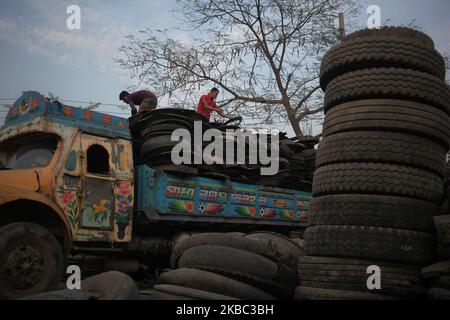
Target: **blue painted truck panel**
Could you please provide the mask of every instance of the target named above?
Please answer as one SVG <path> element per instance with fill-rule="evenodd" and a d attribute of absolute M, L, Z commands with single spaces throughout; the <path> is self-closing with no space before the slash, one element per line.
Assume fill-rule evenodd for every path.
<path fill-rule="evenodd" d="M 294 190 L 256 185 L 193 176 L 175 175 L 153 169 L 146 165 L 140 165 L 135 168 L 136 180 L 136 209 L 145 213 L 149 221 L 158 221 L 165 220 L 169 221 L 258 224 L 264 225 L 307 226 L 307 214 L 308 204 L 311 197 L 311 193 Z"/>

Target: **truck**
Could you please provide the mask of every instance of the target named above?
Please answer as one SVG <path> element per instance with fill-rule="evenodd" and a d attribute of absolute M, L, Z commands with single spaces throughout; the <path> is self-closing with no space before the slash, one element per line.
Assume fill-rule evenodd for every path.
<path fill-rule="evenodd" d="M 51 101 L 37 91 L 26 91 L 9 109 L 4 125 L 0 130 L 0 298 L 16 298 L 51 290 L 59 285 L 68 265 L 69 256 L 78 254 L 99 256 L 110 261 L 138 261 L 143 264 L 163 267 L 174 240 L 189 232 L 268 230 L 290 236 L 307 226 L 308 203 L 311 196 L 310 192 L 186 175 L 181 175 L 154 169 L 148 164 L 135 165 L 133 159 L 133 144 L 127 119 L 86 109 L 65 105 L 57 101 Z"/>

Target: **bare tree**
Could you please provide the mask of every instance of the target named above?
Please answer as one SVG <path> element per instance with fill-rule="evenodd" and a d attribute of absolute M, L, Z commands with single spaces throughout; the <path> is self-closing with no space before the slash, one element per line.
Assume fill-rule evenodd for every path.
<path fill-rule="evenodd" d="M 117 60 L 120 65 L 131 70 L 133 76 L 143 83 L 150 85 L 157 90 L 159 94 L 177 98 L 182 102 L 193 96 L 206 84 L 218 86 L 225 92 L 225 98 L 233 101 L 226 108 L 226 112 L 237 112 L 248 119 L 256 120 L 269 124 L 278 121 L 289 121 L 296 135 L 303 136 L 301 125 L 323 112 L 322 95 L 318 82 L 318 73 L 321 57 L 330 46 L 337 42 L 338 36 L 337 18 L 340 12 L 344 12 L 348 20 L 356 15 L 360 9 L 354 0 L 178 0 L 178 11 L 182 16 L 180 22 L 189 28 L 194 39 L 190 44 L 169 38 L 165 32 L 152 30 L 141 31 L 139 36 L 127 36 L 127 44 L 120 48 L 121 57 Z"/>
<path fill-rule="evenodd" d="M 50 101 L 53 102 L 58 101 L 60 99 L 59 96 L 57 96 L 54 94 L 50 92 L 48 92 L 48 94 L 46 98 Z"/>
<path fill-rule="evenodd" d="M 89 102 L 87 106 L 82 109 L 89 111 L 92 111 L 100 107 L 101 105 L 101 103 L 99 103 Z"/>

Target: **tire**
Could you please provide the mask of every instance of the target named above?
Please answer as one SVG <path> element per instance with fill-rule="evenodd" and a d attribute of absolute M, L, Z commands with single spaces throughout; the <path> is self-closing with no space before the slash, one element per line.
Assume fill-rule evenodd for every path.
<path fill-rule="evenodd" d="M 450 245 L 450 215 L 440 215 L 434 217 L 434 223 L 436 227 L 436 231 L 438 239 L 439 239 L 439 243 L 443 245 Z"/>
<path fill-rule="evenodd" d="M 171 135 L 174 130 L 179 129 L 185 129 L 189 131 L 191 129 L 182 124 L 174 123 L 169 123 L 154 125 L 148 127 L 142 130 L 142 131 L 141 135 L 144 140 L 146 140 L 148 136 L 158 132 L 163 132 L 168 135 Z"/>
<path fill-rule="evenodd" d="M 331 195 L 314 198 L 309 203 L 309 226 L 324 225 L 345 225 L 368 226 L 391 228 L 404 229 L 433 233 L 435 229 L 433 221 L 433 215 L 439 215 L 439 206 L 431 202 L 411 198 L 376 195 L 343 194 L 341 195 Z"/>
<path fill-rule="evenodd" d="M 196 234 L 189 238 L 177 243 L 174 247 L 172 253 L 170 263 L 172 268 L 177 268 L 177 262 L 181 255 L 187 250 L 193 247 L 203 245 L 216 245 L 248 251 L 265 257 L 275 262 L 281 263 L 295 270 L 297 266 L 298 259 L 303 253 L 300 247 L 285 237 L 276 233 L 264 232 L 256 232 L 248 235 L 241 233 L 202 233 Z"/>
<path fill-rule="evenodd" d="M 398 262 L 404 262 L 424 265 L 432 261 L 435 257 L 436 244 L 434 234 L 405 230 L 375 227 L 355 226 L 314 226 L 307 229 L 305 233 L 305 250 L 307 255 L 314 256 L 342 257 L 375 259 Z"/>
<path fill-rule="evenodd" d="M 174 146 L 179 143 L 175 141 L 171 141 L 171 135 L 164 135 L 156 137 L 146 140 L 142 145 L 140 151 L 140 156 L 143 158 L 149 158 L 157 156 L 162 151 L 171 151 Z"/>
<path fill-rule="evenodd" d="M 387 164 L 371 163 L 346 163 L 344 164 L 329 165 L 317 169 L 314 174 L 313 187 L 313 195 L 317 197 L 325 195 L 340 194 L 363 194 L 386 195 L 409 197 L 425 200 L 440 204 L 443 199 L 443 180 L 437 175 L 428 171 L 410 167 Z"/>
<path fill-rule="evenodd" d="M 38 301 L 45 300 L 91 300 L 93 299 L 90 294 L 82 290 L 74 290 L 64 289 L 66 290 L 62 290 L 46 292 L 20 299 L 21 300 L 40 300 Z"/>
<path fill-rule="evenodd" d="M 410 166 L 431 171 L 444 178 L 447 172 L 446 161 L 446 155 L 447 151 L 443 146 L 428 139 L 407 134 L 390 132 L 368 131 L 360 131 L 356 132 L 350 132 L 338 133 L 327 137 L 322 140 L 319 145 L 316 161 L 316 169 L 326 165 L 348 162 L 375 162 L 396 164 Z"/>
<path fill-rule="evenodd" d="M 242 250 L 218 246 L 204 245 L 206 246 L 196 246 L 184 252 L 179 261 L 180 268 L 191 268 L 214 272 L 224 275 L 257 287 L 279 298 L 288 298 L 291 294 L 293 288 L 297 282 L 297 276 L 295 272 L 281 264 L 278 264 L 266 258 L 256 254 Z"/>
<path fill-rule="evenodd" d="M 276 233 L 270 232 L 254 232 L 244 236 L 246 238 L 262 242 L 264 245 L 264 250 L 263 255 L 274 261 L 285 264 L 290 267 L 294 270 L 296 269 L 299 257 L 304 256 L 304 252 L 301 247 L 294 242 L 290 239 L 282 235 Z"/>
<path fill-rule="evenodd" d="M 362 100 L 343 104 L 332 109 L 325 118 L 323 132 L 324 137 L 341 132 L 356 131 L 379 131 L 402 132 L 431 139 L 432 140 L 443 145 L 447 149 L 449 148 L 450 134 L 450 121 L 448 115 L 442 111 L 419 103 L 397 100 Z"/>
<path fill-rule="evenodd" d="M 50 291 L 57 289 L 62 277 L 64 265 L 64 258 L 62 249 L 60 244 L 53 234 L 43 227 L 33 223 L 21 222 L 7 225 L 0 228 L 0 299 L 17 299 L 23 297 L 35 295 L 39 293 Z M 23 263 L 24 259 L 31 262 L 25 270 Z M 23 271 L 20 275 L 16 274 L 19 270 Z"/>
<path fill-rule="evenodd" d="M 147 290 L 142 290 L 140 291 L 141 297 L 140 295 L 140 300 L 178 300 L 182 301 L 187 300 L 195 300 L 195 299 L 186 295 L 177 294 L 165 292 L 155 289 L 145 289 Z M 164 291 L 164 286 L 163 289 Z"/>
<path fill-rule="evenodd" d="M 323 270 L 329 270 L 337 272 L 345 271 L 360 272 L 366 273 L 368 267 L 372 265 L 377 265 L 381 267 L 383 272 L 388 276 L 393 273 L 396 276 L 402 275 L 406 279 L 417 282 L 422 278 L 421 273 L 422 267 L 419 265 L 404 263 L 376 260 L 370 259 L 329 257 L 309 256 L 304 256 L 299 259 L 299 268 L 317 268 Z"/>
<path fill-rule="evenodd" d="M 210 292 L 240 299 L 249 300 L 274 300 L 275 298 L 269 294 L 257 288 L 242 282 L 216 274 L 211 272 L 193 269 L 181 268 L 182 269 L 173 270 L 161 274 L 158 280 L 159 283 L 181 286 Z"/>
<path fill-rule="evenodd" d="M 156 285 L 153 290 L 155 291 L 154 296 L 155 300 L 238 300 L 235 298 L 217 294 L 210 292 L 179 286 L 171 285 Z"/>
<path fill-rule="evenodd" d="M 84 279 L 81 283 L 81 289 L 87 292 L 97 300 L 139 300 L 140 297 L 138 289 L 133 279 L 127 275 L 123 273 L 115 271 L 112 271 L 103 273 Z"/>
<path fill-rule="evenodd" d="M 437 287 L 443 289 L 450 290 L 450 275 L 445 275 L 447 276 L 442 276 L 438 278 L 434 281 L 432 283 L 430 286 L 433 287 Z"/>
<path fill-rule="evenodd" d="M 357 291 L 339 290 L 327 289 L 315 288 L 303 286 L 299 286 L 295 288 L 294 300 L 398 300 L 398 297 L 380 294 L 375 293 L 361 292 Z"/>
<path fill-rule="evenodd" d="M 431 279 L 436 278 L 450 274 L 450 260 L 445 260 L 447 261 L 443 261 L 427 266 L 423 268 L 422 273 L 423 278 L 427 279 Z"/>
<path fill-rule="evenodd" d="M 424 33 L 420 31 L 411 28 L 405 27 L 383 27 L 380 29 L 368 29 L 368 28 L 360 30 L 348 35 L 342 39 L 342 42 L 348 42 L 353 41 L 357 39 L 370 37 L 372 42 L 373 41 L 380 37 L 383 38 L 390 37 L 388 38 L 403 39 L 407 39 L 410 41 L 414 41 L 417 45 L 425 48 L 434 49 L 435 45 L 431 37 Z"/>
<path fill-rule="evenodd" d="M 388 266 L 383 262 L 377 262 L 369 260 L 361 260 L 359 265 L 352 265 L 342 264 L 340 259 L 336 259 L 335 264 L 328 264 L 314 263 L 314 257 L 311 257 L 307 260 L 300 259 L 298 272 L 300 284 L 311 287 L 338 289 L 368 292 L 367 283 L 369 275 L 367 272 L 369 266 L 375 265 L 380 267 L 381 275 L 381 289 L 376 291 L 384 294 L 404 296 L 405 297 L 418 296 L 422 296 L 426 295 L 426 290 L 421 279 L 420 269 L 407 266 L 399 267 Z M 333 258 L 328 259 L 333 260 Z"/>
<path fill-rule="evenodd" d="M 321 277 L 308 276 L 310 277 L 305 276 L 300 282 L 302 286 L 326 289 L 331 289 L 351 291 L 358 291 L 368 293 L 372 292 L 367 287 L 366 281 L 369 275 L 365 279 L 359 278 L 353 278 L 329 277 L 319 276 Z M 400 280 L 396 281 L 382 278 L 381 282 L 382 284 L 382 288 L 376 291 L 383 294 L 407 298 L 415 298 L 426 297 L 427 291 L 423 285 Z"/>
<path fill-rule="evenodd" d="M 345 73 L 361 69 L 382 68 L 396 68 L 409 69 L 426 73 L 434 76 L 445 81 L 445 63 L 443 57 L 434 49 L 424 47 L 417 45 L 417 41 L 412 41 L 408 39 L 398 39 L 400 38 L 379 35 L 374 40 L 370 37 L 362 37 L 343 42 L 329 50 L 325 55 L 322 61 L 320 73 L 320 81 L 322 89 L 325 91 L 328 84 L 335 78 Z"/>
<path fill-rule="evenodd" d="M 427 104 L 431 107 L 438 108 L 450 115 L 450 107 L 448 101 L 450 101 L 450 90 L 448 85 L 443 80 L 431 75 L 422 72 L 404 69 L 388 68 L 380 68 L 378 69 L 367 69 L 350 72 L 336 78 L 328 84 L 325 95 L 324 104 L 326 113 L 336 105 L 347 102 L 365 99 L 402 99 Z"/>
<path fill-rule="evenodd" d="M 431 288 L 428 292 L 428 298 L 431 300 L 442 300 L 446 301 L 450 300 L 450 290 L 443 289 L 439 288 Z"/>
<path fill-rule="evenodd" d="M 183 254 L 187 250 L 194 247 L 206 245 L 214 245 L 243 250 L 257 254 L 262 254 L 264 251 L 264 247 L 262 243 L 244 237 L 245 234 L 229 233 L 198 233 L 200 234 L 195 234 L 190 237 L 176 243 L 173 248 L 170 261 L 170 264 L 173 269 L 177 269 L 179 259 Z"/>

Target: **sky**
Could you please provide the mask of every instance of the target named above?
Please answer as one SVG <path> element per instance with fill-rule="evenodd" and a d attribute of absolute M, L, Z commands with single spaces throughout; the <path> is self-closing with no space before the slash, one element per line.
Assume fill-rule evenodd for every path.
<path fill-rule="evenodd" d="M 176 0 L 132 0 L 128 1 L 110 0 L 0 0 L 0 104 L 5 104 L 14 102 L 5 99 L 17 99 L 25 90 L 36 90 L 46 95 L 50 92 L 59 97 L 62 102 L 77 106 L 86 104 L 71 101 L 97 102 L 110 105 L 102 105 L 98 110 L 125 117 L 130 115 L 118 99 L 119 92 L 135 85 L 127 70 L 121 69 L 113 60 L 119 56 L 117 50 L 125 41 L 125 36 L 129 34 L 137 34 L 139 30 L 152 29 L 167 29 L 170 36 L 186 41 L 191 37 L 189 33 L 179 30 L 180 23 L 173 11 L 176 7 Z M 367 21 L 366 7 L 373 4 L 380 6 L 382 21 L 389 25 L 400 25 L 414 21 L 435 40 L 438 51 L 450 53 L 450 0 L 387 0 L 371 1 L 361 1 L 363 9 L 357 25 L 362 29 Z M 65 24 L 70 15 L 65 11 L 69 5 L 78 5 L 81 10 L 81 30 L 69 30 Z M 0 124 L 6 114 L 6 109 L 0 105 Z"/>

